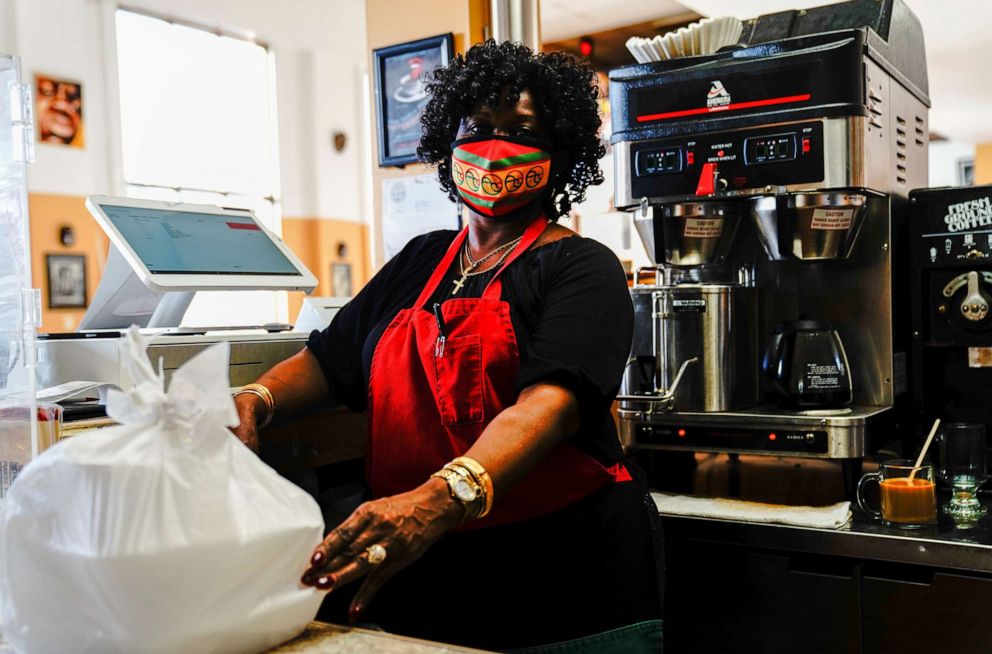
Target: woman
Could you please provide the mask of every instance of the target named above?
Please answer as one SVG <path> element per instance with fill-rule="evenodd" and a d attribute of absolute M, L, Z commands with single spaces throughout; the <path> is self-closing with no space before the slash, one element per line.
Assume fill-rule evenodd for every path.
<path fill-rule="evenodd" d="M 486 42 L 432 75 L 419 155 L 437 168 L 441 187 L 467 207 L 466 230 L 434 232 L 415 239 L 396 255 L 301 353 L 274 368 L 238 399 L 241 439 L 254 448 L 257 422 L 333 401 L 370 414 L 367 477 L 374 499 L 362 505 L 317 548 L 302 582 L 331 592 L 321 617 L 334 620 L 334 605 L 350 600 L 349 619 L 363 618 L 396 633 L 490 649 L 519 649 L 583 639 L 566 647 L 568 652 L 660 652 L 660 546 L 656 512 L 637 473 L 624 463 L 610 410 L 629 350 L 633 316 L 624 273 L 610 250 L 555 223 L 591 184 L 602 183 L 595 76 L 574 58 L 558 53 L 536 55 L 520 44 Z"/>

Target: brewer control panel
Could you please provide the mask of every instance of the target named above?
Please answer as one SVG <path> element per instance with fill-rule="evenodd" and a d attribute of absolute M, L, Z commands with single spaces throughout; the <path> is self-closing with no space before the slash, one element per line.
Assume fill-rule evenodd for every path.
<path fill-rule="evenodd" d="M 714 451 L 755 452 L 791 454 L 824 455 L 828 450 L 828 433 L 821 429 L 766 429 L 747 427 L 729 427 L 713 425 L 693 425 L 641 424 L 636 427 L 635 436 L 638 446 L 650 449 L 689 449 L 701 451 Z"/>
<path fill-rule="evenodd" d="M 713 184 L 715 191 L 729 191 L 795 184 L 814 184 L 824 179 L 824 155 L 823 128 L 820 120 L 799 123 L 677 138 L 634 142 L 630 149 L 631 191 L 635 197 L 659 197 L 696 194 L 699 188 Z"/>

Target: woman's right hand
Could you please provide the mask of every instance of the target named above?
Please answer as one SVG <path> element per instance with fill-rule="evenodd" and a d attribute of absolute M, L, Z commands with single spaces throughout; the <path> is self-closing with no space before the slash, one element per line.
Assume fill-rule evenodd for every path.
<path fill-rule="evenodd" d="M 252 393 L 241 393 L 234 398 L 240 422 L 238 426 L 231 429 L 235 436 L 254 452 L 258 453 L 259 445 L 257 423 L 257 412 L 263 400 Z"/>

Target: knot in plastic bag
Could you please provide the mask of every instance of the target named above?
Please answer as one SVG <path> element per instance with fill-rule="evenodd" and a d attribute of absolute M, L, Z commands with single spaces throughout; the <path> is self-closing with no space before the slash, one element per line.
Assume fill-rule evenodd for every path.
<path fill-rule="evenodd" d="M 228 376 L 229 344 L 223 342 L 207 348 L 191 359 L 174 373 L 167 392 L 163 372 L 154 369 L 147 355 L 148 343 L 137 327 L 131 327 L 126 334 L 122 358 L 123 366 L 133 383 L 133 388 L 123 391 L 110 390 L 107 402 L 107 414 L 119 423 L 127 425 L 159 424 L 169 433 L 188 434 L 200 431 L 200 423 L 205 421 L 215 426 L 232 427 L 239 423 L 235 406 L 230 393 Z"/>

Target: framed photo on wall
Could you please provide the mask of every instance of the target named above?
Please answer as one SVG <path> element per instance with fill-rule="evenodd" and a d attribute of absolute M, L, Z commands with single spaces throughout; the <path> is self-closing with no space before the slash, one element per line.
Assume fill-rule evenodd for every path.
<path fill-rule="evenodd" d="M 48 299 L 48 308 L 86 308 L 86 286 L 85 255 L 47 254 L 46 259 Z"/>
<path fill-rule="evenodd" d="M 437 67 L 446 65 L 452 56 L 453 46 L 453 35 L 449 33 L 420 40 L 373 50 L 373 59 L 379 166 L 403 166 L 417 161 L 416 150 L 419 144 L 421 133 L 420 118 L 429 99 L 426 89 L 426 75 Z"/>
<path fill-rule="evenodd" d="M 957 160 L 957 181 L 958 185 L 967 187 L 974 186 L 974 158 L 968 157 Z"/>
<path fill-rule="evenodd" d="M 331 263 L 331 284 L 332 288 L 331 295 L 335 297 L 350 297 L 353 295 L 351 271 L 351 263 Z"/>

